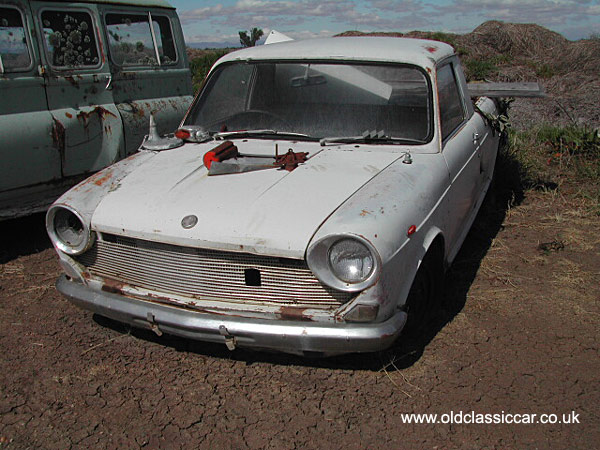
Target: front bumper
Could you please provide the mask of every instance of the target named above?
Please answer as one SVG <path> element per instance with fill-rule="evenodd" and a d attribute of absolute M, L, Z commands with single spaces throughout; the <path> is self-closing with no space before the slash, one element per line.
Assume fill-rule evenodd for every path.
<path fill-rule="evenodd" d="M 122 295 L 92 290 L 79 282 L 69 280 L 63 274 L 57 281 L 56 286 L 58 290 L 76 305 L 103 316 L 138 327 L 197 340 L 226 344 L 228 348 L 243 347 L 274 350 L 294 354 L 304 354 L 308 352 L 316 352 L 328 355 L 361 352 L 371 352 L 384 349 L 391 345 L 401 331 L 406 321 L 406 312 L 400 311 L 382 323 L 325 323 L 247 318 L 241 317 L 205 313 L 127 297 Z"/>

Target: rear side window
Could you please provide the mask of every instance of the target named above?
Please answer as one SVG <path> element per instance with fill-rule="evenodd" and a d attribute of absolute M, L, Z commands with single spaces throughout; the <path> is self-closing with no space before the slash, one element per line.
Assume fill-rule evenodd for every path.
<path fill-rule="evenodd" d="M 22 14 L 17 9 L 0 7 L 0 73 L 27 70 L 31 65 L 31 58 L 27 43 Z"/>
<path fill-rule="evenodd" d="M 150 66 L 174 64 L 177 60 L 176 52 L 170 23 L 167 17 L 148 14 L 136 14 L 108 13 L 105 19 L 112 61 L 119 66 Z"/>
<path fill-rule="evenodd" d="M 464 120 L 465 116 L 463 105 L 454 72 L 451 64 L 447 64 L 437 71 L 437 75 L 439 100 L 440 106 L 441 119 L 442 139 L 446 139 Z"/>
<path fill-rule="evenodd" d="M 46 51 L 51 65 L 58 68 L 76 68 L 97 67 L 100 62 L 93 23 L 91 16 L 88 12 L 82 11 L 63 10 L 59 11 L 53 10 L 43 10 L 41 15 Z"/>

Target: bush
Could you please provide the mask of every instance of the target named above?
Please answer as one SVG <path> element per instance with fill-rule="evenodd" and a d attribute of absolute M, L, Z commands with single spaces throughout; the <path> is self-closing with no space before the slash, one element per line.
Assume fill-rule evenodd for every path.
<path fill-rule="evenodd" d="M 498 72 L 497 71 L 497 68 L 493 60 L 489 59 L 481 60 L 483 59 L 465 59 L 464 62 L 466 73 L 465 75 L 468 81 L 480 81 L 484 80 Z"/>
<path fill-rule="evenodd" d="M 190 68 L 192 75 L 192 81 L 195 93 L 201 88 L 201 87 L 212 65 L 220 58 L 230 51 L 226 49 L 222 50 L 210 50 L 200 57 L 193 58 L 190 62 Z"/>

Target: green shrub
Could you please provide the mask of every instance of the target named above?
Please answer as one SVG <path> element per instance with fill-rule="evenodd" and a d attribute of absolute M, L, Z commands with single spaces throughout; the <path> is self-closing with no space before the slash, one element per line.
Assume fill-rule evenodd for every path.
<path fill-rule="evenodd" d="M 550 65 L 546 64 L 542 64 L 542 65 L 536 67 L 536 76 L 540 78 L 546 79 L 551 78 L 555 74 L 553 69 Z"/>
<path fill-rule="evenodd" d="M 230 51 L 226 49 L 219 49 L 217 50 L 210 50 L 202 56 L 194 58 L 190 62 L 190 68 L 192 75 L 192 80 L 195 93 L 200 89 L 210 69 L 215 62 Z"/>
<path fill-rule="evenodd" d="M 484 60 L 480 59 L 465 59 L 464 64 L 466 71 L 466 77 L 468 81 L 476 81 L 484 80 L 498 72 L 497 71 L 497 68 L 493 60 L 487 59 Z"/>

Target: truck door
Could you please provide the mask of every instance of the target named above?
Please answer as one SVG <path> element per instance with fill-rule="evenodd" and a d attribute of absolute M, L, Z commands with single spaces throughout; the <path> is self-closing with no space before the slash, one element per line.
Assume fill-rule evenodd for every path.
<path fill-rule="evenodd" d="M 109 89 L 111 78 L 105 50 L 104 35 L 101 31 L 96 4 L 84 3 L 30 2 L 35 19 L 46 77 L 46 92 L 49 109 L 54 122 L 53 134 L 56 138 L 62 160 L 62 176 L 67 177 L 96 171 L 111 164 L 124 156 L 124 139 L 121 119 Z"/>
<path fill-rule="evenodd" d="M 101 12 L 106 33 L 107 44 L 112 74 L 112 93 L 124 124 L 126 155 L 136 151 L 147 133 L 150 114 L 154 114 L 160 134 L 173 133 L 180 123 L 192 100 L 192 89 L 191 80 L 180 23 L 174 9 L 164 8 L 138 7 L 131 5 L 103 4 L 98 6 Z"/>
<path fill-rule="evenodd" d="M 23 198 L 15 198 L 16 189 L 48 182 L 61 177 L 61 159 L 52 139 L 53 119 L 49 112 L 46 99 L 44 79 L 39 73 L 39 52 L 31 37 L 32 19 L 27 5 L 19 1 L 14 1 L 9 4 L 0 5 L 0 148 L 1 155 L 0 174 L 0 208 L 7 218 L 12 214 L 4 208 L 10 208 L 17 202 L 24 202 Z"/>

